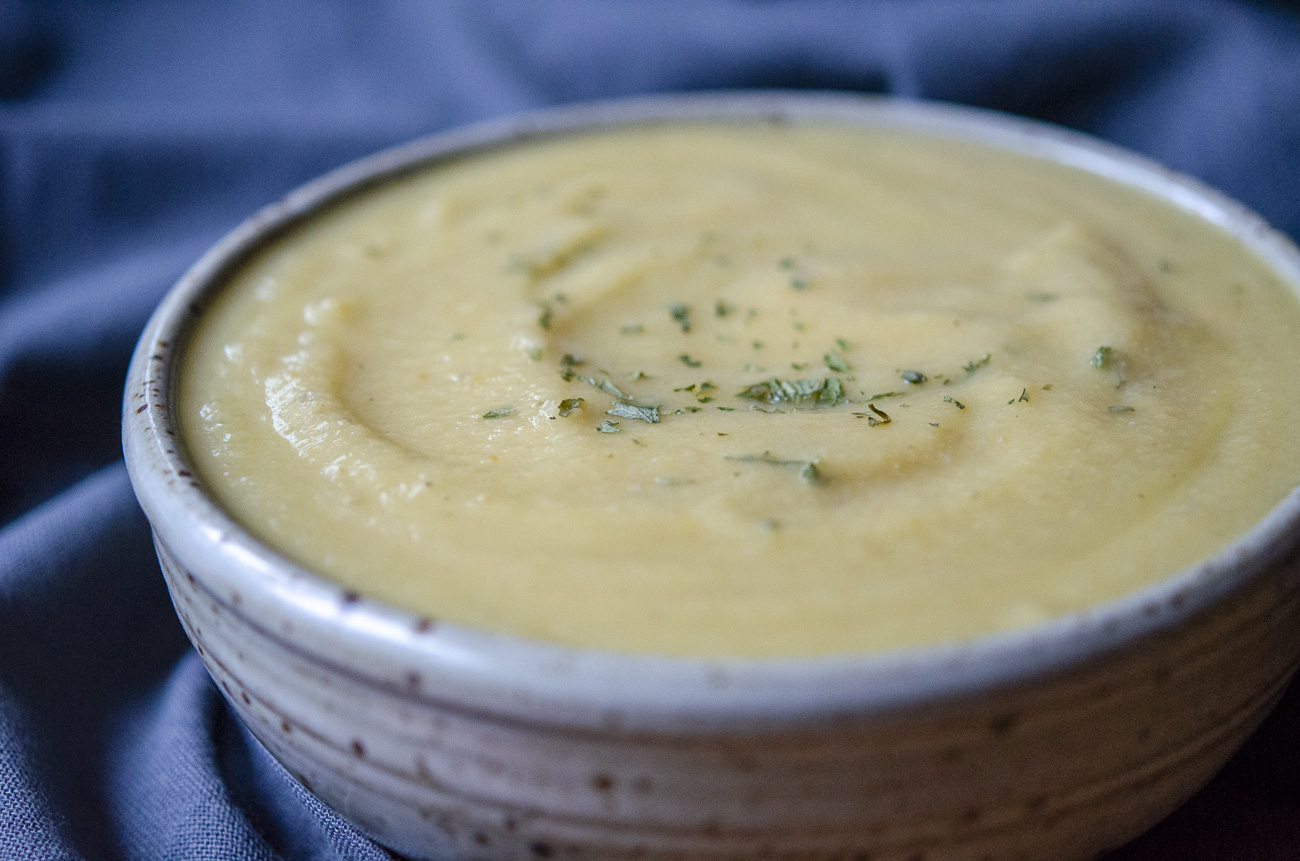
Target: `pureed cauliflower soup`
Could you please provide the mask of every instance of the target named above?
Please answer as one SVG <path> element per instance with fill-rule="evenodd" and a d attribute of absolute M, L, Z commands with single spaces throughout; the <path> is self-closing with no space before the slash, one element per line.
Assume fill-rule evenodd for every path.
<path fill-rule="evenodd" d="M 573 133 L 466 156 L 360 192 L 279 238 L 243 266 L 205 313 L 189 347 L 181 389 L 183 433 L 205 483 L 239 522 L 299 563 L 361 594 L 438 619 L 572 646 L 683 656 L 804 656 L 917 646 L 1036 624 L 1143 588 L 1216 551 L 1249 528 L 1300 481 L 1300 309 L 1292 286 L 1220 228 L 1147 194 L 1067 166 L 969 142 L 834 123 L 686 122 Z"/>

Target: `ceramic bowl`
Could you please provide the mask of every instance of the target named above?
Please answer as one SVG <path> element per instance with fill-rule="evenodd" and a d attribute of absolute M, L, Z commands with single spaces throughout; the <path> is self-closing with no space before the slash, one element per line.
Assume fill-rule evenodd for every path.
<path fill-rule="evenodd" d="M 583 651 L 457 627 L 373 603 L 311 574 L 255 540 L 215 504 L 195 474 L 177 429 L 176 380 L 188 333 L 231 270 L 250 254 L 323 207 L 374 183 L 450 157 L 569 130 L 666 119 L 735 118 L 893 125 L 987 143 L 1069 164 L 1145 190 L 1220 225 L 1264 258 L 1291 284 L 1300 284 L 1300 252 L 1241 205 L 1135 155 L 1060 129 L 969 109 L 852 96 L 755 93 L 664 97 L 575 107 L 510 118 L 424 139 L 343 168 L 289 195 L 240 226 L 193 267 L 165 299 L 143 334 L 130 371 L 124 406 L 124 446 L 131 479 L 154 531 L 158 554 L 180 619 L 220 689 L 255 736 L 311 792 L 382 844 L 418 859 L 926 859 L 1084 859 L 1124 843 L 1160 819 L 1205 783 L 1260 721 L 1291 679 L 1300 652 L 1300 592 L 1296 560 L 1300 495 L 1294 492 L 1242 538 L 1211 558 L 1141 592 L 1041 626 L 959 643 L 862 656 L 780 660 L 678 659 Z"/>

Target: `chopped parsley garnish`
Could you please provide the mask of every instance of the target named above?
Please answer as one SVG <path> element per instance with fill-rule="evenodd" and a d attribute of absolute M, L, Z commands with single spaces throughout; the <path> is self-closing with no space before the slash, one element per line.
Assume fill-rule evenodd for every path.
<path fill-rule="evenodd" d="M 699 367 L 703 364 L 701 361 L 692 359 L 689 354 L 681 354 L 676 358 L 688 367 L 695 368 Z"/>
<path fill-rule="evenodd" d="M 642 371 L 634 371 L 628 373 L 626 376 L 629 381 L 635 381 L 649 379 L 649 376 Z"/>
<path fill-rule="evenodd" d="M 849 348 L 848 342 L 842 338 L 836 338 L 835 341 L 836 344 L 841 351 L 847 351 Z"/>
<path fill-rule="evenodd" d="M 714 310 L 716 318 L 725 318 L 735 311 L 735 306 L 720 299 L 715 302 Z"/>
<path fill-rule="evenodd" d="M 868 425 L 872 427 L 887 424 L 893 422 L 888 414 L 871 404 L 867 408 L 872 412 L 866 413 L 856 412 L 852 414 L 857 417 L 864 417 L 868 419 Z"/>
<path fill-rule="evenodd" d="M 828 377 L 821 393 L 818 398 L 819 402 L 833 406 L 844 398 L 843 389 L 839 378 L 833 377 Z"/>
<path fill-rule="evenodd" d="M 560 360 L 562 366 L 569 368 L 579 365 L 584 364 L 585 360 L 570 353 L 565 353 Z"/>
<path fill-rule="evenodd" d="M 606 410 L 606 415 L 618 416 L 622 419 L 639 419 L 648 424 L 659 424 L 659 407 L 642 407 L 635 403 L 630 403 L 623 401 L 615 401 L 611 410 Z"/>
<path fill-rule="evenodd" d="M 1093 367 L 1099 369 L 1106 369 L 1111 365 L 1113 349 L 1109 346 L 1099 346 L 1089 363 Z"/>
<path fill-rule="evenodd" d="M 584 398 L 579 397 L 569 398 L 561 400 L 558 406 L 558 412 L 561 417 L 566 417 L 575 411 L 579 409 L 584 402 Z"/>
<path fill-rule="evenodd" d="M 795 469 L 800 479 L 810 484 L 818 483 L 822 476 L 817 468 L 818 460 L 783 459 L 774 456 L 769 452 L 765 452 L 761 455 L 728 455 L 725 459 L 745 463 L 760 463 L 775 466 Z"/>
<path fill-rule="evenodd" d="M 540 328 L 544 330 L 549 330 L 552 318 L 552 312 L 551 307 L 547 304 L 543 303 L 540 307 L 540 313 L 537 319 L 537 323 Z"/>
<path fill-rule="evenodd" d="M 824 356 L 824 364 L 830 370 L 842 373 L 848 372 L 852 369 L 847 362 L 841 357 L 833 353 L 828 352 Z"/>
<path fill-rule="evenodd" d="M 1109 406 L 1107 409 L 1109 413 L 1116 414 L 1136 411 L 1134 407 L 1125 405 L 1118 405 L 1116 406 Z"/>
<path fill-rule="evenodd" d="M 618 433 L 622 431 L 618 426 L 618 422 L 606 420 L 596 427 L 596 430 L 601 433 Z"/>
<path fill-rule="evenodd" d="M 792 289 L 799 290 L 803 290 L 807 288 L 808 284 L 807 280 L 802 278 L 794 278 L 789 282 Z"/>
<path fill-rule="evenodd" d="M 539 346 L 528 347 L 527 354 L 530 360 L 535 361 L 539 361 L 543 355 L 543 348 Z"/>
<path fill-rule="evenodd" d="M 691 328 L 690 313 L 690 309 L 688 305 L 684 303 L 673 303 L 668 306 L 668 310 L 673 320 L 677 322 L 683 333 L 689 332 Z"/>
<path fill-rule="evenodd" d="M 783 403 L 799 404 L 811 401 L 819 404 L 834 405 L 843 399 L 843 389 L 840 381 L 837 377 L 794 380 L 776 378 L 751 385 L 737 394 L 738 397 L 770 404 Z"/>
<path fill-rule="evenodd" d="M 778 263 L 779 266 L 784 269 L 792 269 L 795 265 L 795 258 L 788 256 L 781 259 Z"/>
<path fill-rule="evenodd" d="M 918 385 L 927 382 L 928 378 L 924 373 L 913 370 L 904 370 L 901 374 L 901 379 L 908 384 Z"/>
<path fill-rule="evenodd" d="M 943 401 L 954 404 L 958 408 L 963 410 L 967 407 L 964 404 L 950 396 L 943 396 Z"/>
<path fill-rule="evenodd" d="M 981 359 L 969 361 L 963 365 L 963 369 L 969 374 L 988 365 L 991 360 L 991 353 L 987 353 Z"/>
<path fill-rule="evenodd" d="M 1026 388 L 1022 388 L 1022 392 L 1020 396 L 1017 400 L 1021 402 L 1027 402 L 1030 400 Z"/>
<path fill-rule="evenodd" d="M 866 400 L 869 402 L 903 395 L 904 392 L 890 391 L 872 395 Z"/>
<path fill-rule="evenodd" d="M 513 407 L 498 407 L 490 410 L 482 415 L 482 419 L 494 419 L 506 417 L 514 415 L 516 411 Z"/>
<path fill-rule="evenodd" d="M 620 333 L 625 334 L 640 334 L 644 332 L 644 325 L 640 324 L 634 324 L 632 325 L 627 325 L 620 327 Z"/>
<path fill-rule="evenodd" d="M 622 399 L 627 399 L 632 399 L 606 378 L 598 380 L 594 377 L 586 376 L 579 374 L 570 368 L 566 368 L 561 375 L 565 381 L 570 381 L 576 379 Z"/>

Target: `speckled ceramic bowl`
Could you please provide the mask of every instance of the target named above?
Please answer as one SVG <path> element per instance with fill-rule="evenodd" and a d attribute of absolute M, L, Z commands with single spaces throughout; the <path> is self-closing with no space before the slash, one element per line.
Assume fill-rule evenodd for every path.
<path fill-rule="evenodd" d="M 239 227 L 186 274 L 157 311 L 139 343 L 125 392 L 124 441 L 130 476 L 155 532 L 158 553 L 181 620 L 216 682 L 252 732 L 312 792 L 380 842 L 416 859 L 736 859 L 1084 859 L 1119 845 L 1160 819 L 1205 782 L 1260 721 L 1291 677 L 1300 654 L 1299 494 L 1293 493 L 1248 534 L 1212 558 L 1140 593 L 1043 626 L 959 644 L 856 657 L 788 660 L 687 660 L 581 651 L 460 628 L 371 603 L 302 569 L 259 543 L 218 508 L 194 475 L 178 428 L 175 393 L 179 359 L 195 319 L 239 261 L 304 218 L 362 187 L 449 156 L 576 128 L 665 119 L 735 117 L 899 125 L 984 142 L 1075 165 L 1165 198 L 1233 232 L 1293 284 L 1300 284 L 1300 252 L 1239 205 L 1143 159 L 1059 129 L 965 109 L 846 96 L 733 94 L 648 99 L 532 114 L 429 138 L 348 166 L 296 192 Z"/>

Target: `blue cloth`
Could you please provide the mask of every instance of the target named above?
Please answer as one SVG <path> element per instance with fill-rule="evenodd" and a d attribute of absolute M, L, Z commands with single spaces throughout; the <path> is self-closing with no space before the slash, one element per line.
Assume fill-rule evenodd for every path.
<path fill-rule="evenodd" d="M 393 142 L 517 109 L 638 92 L 739 87 L 840 88 L 970 103 L 1064 123 L 1140 151 L 1223 189 L 1300 239 L 1300 26 L 1283 7 L 1200 0 L 786 2 L 597 0 L 553 2 L 280 2 L 51 2 L 0 7 L 0 859 L 212 859 L 389 858 L 294 783 L 231 716 L 180 632 L 120 460 L 119 401 L 129 351 L 150 310 L 185 267 L 243 216 L 330 167 Z M 1221 776 L 1171 819 L 1112 859 L 1293 859 L 1300 849 L 1300 695 L 1295 691 Z"/>

